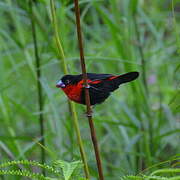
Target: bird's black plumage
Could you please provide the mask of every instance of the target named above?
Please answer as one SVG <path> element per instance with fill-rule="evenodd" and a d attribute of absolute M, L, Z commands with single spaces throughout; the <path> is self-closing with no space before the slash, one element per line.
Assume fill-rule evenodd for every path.
<path fill-rule="evenodd" d="M 134 80 L 139 76 L 139 72 L 130 72 L 122 75 L 102 74 L 91 73 L 87 73 L 87 78 L 89 86 L 89 90 L 90 100 L 91 105 L 99 104 L 106 100 L 110 94 L 110 93 L 119 88 L 120 85 Z M 83 86 L 83 75 L 81 74 L 79 75 L 67 75 L 63 76 L 59 82 L 57 83 L 57 87 L 61 87 L 62 89 L 70 99 L 76 102 L 83 104 L 85 104 L 85 90 Z"/>
<path fill-rule="evenodd" d="M 66 75 L 61 78 L 61 79 L 65 84 L 68 80 L 69 82 L 70 80 L 71 84 L 76 84 L 83 79 L 83 75 L 81 74 L 79 75 Z M 111 74 L 101 74 L 91 73 L 87 73 L 87 77 L 88 79 L 93 81 L 97 80 L 101 80 L 114 76 Z"/>
<path fill-rule="evenodd" d="M 132 72 L 128 73 L 118 76 L 115 78 L 111 80 L 108 79 L 115 76 L 111 74 L 95 74 L 89 73 L 89 77 L 88 78 L 94 81 L 97 80 L 101 80 L 98 84 L 89 83 L 90 88 L 89 89 L 90 101 L 91 105 L 99 104 L 103 102 L 108 98 L 111 93 L 112 92 L 119 88 L 120 85 L 134 80 L 139 76 L 139 73 L 137 72 Z M 81 97 L 82 103 L 85 104 L 85 90 L 83 89 Z"/>

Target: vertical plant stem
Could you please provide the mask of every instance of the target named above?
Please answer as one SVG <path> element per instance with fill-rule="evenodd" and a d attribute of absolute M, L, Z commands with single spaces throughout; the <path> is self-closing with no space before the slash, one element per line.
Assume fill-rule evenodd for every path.
<path fill-rule="evenodd" d="M 171 4 L 172 12 L 173 21 L 176 38 L 177 46 L 178 51 L 177 49 L 177 52 L 180 56 L 180 39 L 179 35 L 178 30 L 176 19 L 174 9 L 174 0 L 172 0 Z M 179 69 L 180 65 L 179 63 L 178 67 Z M 175 71 L 176 72 L 178 69 L 175 70 Z"/>
<path fill-rule="evenodd" d="M 87 161 L 86 155 L 84 149 L 82 140 L 79 127 L 77 115 L 76 110 L 74 103 L 69 100 L 68 101 L 68 102 L 70 106 L 71 112 L 73 119 L 73 120 L 75 127 L 76 134 L 79 146 L 79 148 L 81 156 L 84 166 L 84 170 L 86 178 L 89 179 L 89 171 Z M 52 0 L 50 0 L 51 8 L 52 19 L 54 28 L 55 35 L 55 39 L 58 50 L 59 56 L 62 60 L 64 74 L 68 74 L 68 71 L 67 66 L 65 62 L 65 56 L 61 43 L 58 33 L 58 28 L 57 24 L 55 8 L 54 1 Z"/>
<path fill-rule="evenodd" d="M 69 103 L 72 111 L 72 114 L 74 121 L 75 128 L 78 141 L 79 147 L 80 152 L 82 160 L 83 160 L 84 168 L 85 175 L 88 180 L 89 180 L 90 177 L 89 170 L 87 162 L 87 160 L 83 145 L 83 142 L 82 141 L 79 127 L 77 115 L 75 107 L 75 104 L 72 102 Z"/>
<path fill-rule="evenodd" d="M 143 50 L 142 45 L 140 42 L 140 34 L 138 28 L 137 20 L 137 16 L 136 14 L 133 16 L 134 18 L 135 31 L 138 43 L 138 47 L 141 58 L 142 70 L 142 74 L 143 82 L 147 96 L 149 96 L 149 92 L 147 82 L 146 78 L 147 80 L 146 73 L 146 63 Z"/>
<path fill-rule="evenodd" d="M 65 61 L 65 56 L 61 43 L 58 32 L 58 28 L 57 24 L 56 13 L 55 9 L 54 0 L 50 0 L 51 10 L 53 24 L 55 36 L 56 46 L 57 46 L 59 58 L 62 59 L 63 70 L 66 75 L 68 72 L 68 71 Z"/>
<path fill-rule="evenodd" d="M 34 45 L 34 50 L 36 62 L 36 68 L 37 82 L 38 100 L 39 122 L 40 128 L 40 132 L 41 138 L 42 138 L 40 143 L 42 144 L 41 151 L 41 161 L 43 165 L 45 162 L 45 149 L 43 147 L 45 146 L 44 133 L 44 117 L 42 111 L 43 113 L 43 104 L 42 91 L 42 87 L 40 81 L 41 76 L 40 61 L 38 49 L 37 42 L 36 30 L 35 27 L 33 13 L 33 7 L 32 0 L 29 0 L 30 14 L 32 30 L 33 41 Z M 45 170 L 43 170 L 43 174 L 45 174 Z"/>
<path fill-rule="evenodd" d="M 103 172 L 102 169 L 102 165 L 100 157 L 96 135 L 96 133 L 92 117 L 92 113 L 90 101 L 89 90 L 89 86 L 87 80 L 86 66 L 84 56 L 83 46 L 82 37 L 81 27 L 80 20 L 80 15 L 79 4 L 78 0 L 74 0 L 75 7 L 76 21 L 77 32 L 79 47 L 80 55 L 80 59 L 82 71 L 84 83 L 85 91 L 85 97 L 87 109 L 87 115 L 89 123 L 91 134 L 91 136 L 94 148 L 97 164 L 98 169 L 99 177 L 100 180 L 104 180 Z"/>
<path fill-rule="evenodd" d="M 142 71 L 142 77 L 145 90 L 145 94 L 147 95 L 146 101 L 147 109 L 147 114 L 149 121 L 149 132 L 148 130 L 149 135 L 150 143 L 148 143 L 148 139 L 143 127 L 142 126 L 142 130 L 145 134 L 144 136 L 145 138 L 145 144 L 147 156 L 147 164 L 150 165 L 151 165 L 151 154 L 153 149 L 153 136 L 152 131 L 153 133 L 152 119 L 149 106 L 149 91 L 147 82 L 146 67 L 146 63 L 144 54 L 142 45 L 140 41 L 140 33 L 138 28 L 137 17 L 137 12 L 133 15 L 134 21 L 135 31 L 138 43 L 138 49 L 141 57 Z M 143 162 L 142 163 L 143 165 Z M 143 166 L 144 168 L 144 165 Z"/>

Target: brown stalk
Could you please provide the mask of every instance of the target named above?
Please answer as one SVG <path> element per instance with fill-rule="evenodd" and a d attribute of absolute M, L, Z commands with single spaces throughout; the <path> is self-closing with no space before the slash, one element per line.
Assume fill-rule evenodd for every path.
<path fill-rule="evenodd" d="M 89 86 L 87 80 L 86 66 L 85 61 L 83 47 L 82 36 L 80 20 L 80 13 L 79 4 L 78 0 L 74 0 L 75 9 L 76 19 L 76 24 L 78 40 L 79 45 L 80 57 L 81 67 L 83 76 L 85 92 L 85 97 L 87 109 L 87 115 L 89 123 L 91 134 L 91 138 L 93 143 L 96 159 L 98 169 L 99 177 L 100 180 L 104 180 L 102 168 L 102 164 L 101 162 L 99 150 L 97 140 L 96 133 L 92 117 L 92 113 L 90 101 L 89 90 Z"/>

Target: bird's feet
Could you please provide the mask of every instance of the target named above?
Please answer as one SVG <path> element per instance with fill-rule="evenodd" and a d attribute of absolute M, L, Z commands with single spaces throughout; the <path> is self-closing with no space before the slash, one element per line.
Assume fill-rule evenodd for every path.
<path fill-rule="evenodd" d="M 90 87 L 90 85 L 88 83 L 87 85 L 83 84 L 83 88 L 89 89 Z"/>
<path fill-rule="evenodd" d="M 87 117 L 92 117 L 93 112 L 92 109 L 89 113 L 88 111 L 85 113 Z"/>

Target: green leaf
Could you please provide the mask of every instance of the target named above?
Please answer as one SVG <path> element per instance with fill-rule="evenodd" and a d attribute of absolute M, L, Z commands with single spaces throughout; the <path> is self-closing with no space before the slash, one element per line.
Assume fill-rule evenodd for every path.
<path fill-rule="evenodd" d="M 131 0 L 130 5 L 131 10 L 132 14 L 136 14 L 138 2 L 138 0 Z"/>
<path fill-rule="evenodd" d="M 72 179 L 72 177 L 77 175 L 77 173 L 75 173 L 76 171 L 77 170 L 81 168 L 82 168 L 82 163 L 81 161 L 69 162 L 71 163 L 61 160 L 59 160 L 55 162 L 54 165 L 56 168 L 61 168 L 63 173 L 63 175 L 65 179 L 66 180 L 70 180 L 71 177 Z"/>

